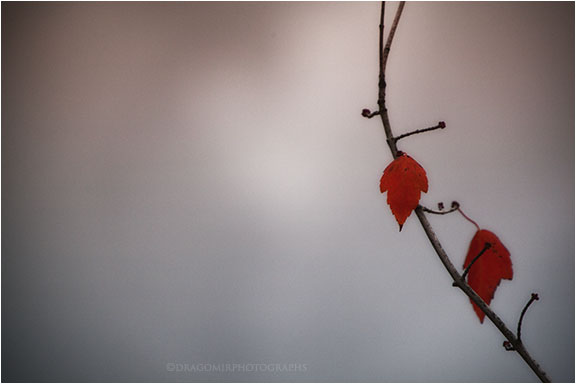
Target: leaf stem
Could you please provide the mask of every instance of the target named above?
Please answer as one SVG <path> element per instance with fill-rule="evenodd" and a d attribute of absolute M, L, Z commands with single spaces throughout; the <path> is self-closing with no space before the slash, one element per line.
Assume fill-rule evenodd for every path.
<path fill-rule="evenodd" d="M 462 211 L 460 207 L 457 208 L 459 209 L 457 209 L 462 216 L 467 220 L 476 226 L 477 230 L 481 230 L 480 229 L 479 225 Z"/>
<path fill-rule="evenodd" d="M 462 280 L 465 280 L 468 273 L 469 273 L 470 269 L 472 266 L 485 252 L 487 250 L 493 246 L 488 242 L 486 242 L 483 248 L 478 254 L 479 255 L 475 256 L 465 269 L 461 277 Z"/>

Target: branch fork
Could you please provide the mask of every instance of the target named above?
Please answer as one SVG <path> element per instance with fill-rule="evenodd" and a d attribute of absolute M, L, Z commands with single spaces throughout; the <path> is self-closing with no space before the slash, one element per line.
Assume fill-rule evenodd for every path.
<path fill-rule="evenodd" d="M 516 336 L 484 301 L 465 281 L 467 270 L 462 276 L 454 266 L 442 246 L 425 213 L 444 214 L 458 210 L 465 217 L 457 203 L 453 203 L 450 211 L 443 212 L 443 204 L 439 207 L 439 211 L 434 211 L 422 206 L 418 205 L 414 211 L 420 222 L 432 246 L 457 287 L 461 289 L 486 315 L 505 337 L 507 340 L 504 345 L 507 349 L 517 351 L 542 382 L 549 382 L 550 380 L 546 374 L 529 354 L 520 339 L 521 324 L 526 310 L 533 301 L 538 300 L 538 296 L 533 296 L 522 312 L 518 326 L 517 334 Z M 379 58 L 378 103 L 379 111 L 371 112 L 366 109 L 361 112 L 363 116 L 369 118 L 379 115 L 382 121 L 388 145 L 393 157 L 397 158 L 397 141 L 414 134 L 445 128 L 445 122 L 439 122 L 436 126 L 419 130 L 395 137 L 392 132 L 386 104 L 386 82 L 385 73 L 386 65 L 393 39 L 406 2 L 400 1 L 385 46 L 384 43 L 384 27 L 385 1 L 381 6 L 379 30 Z M 474 262 L 488 249 L 487 245 L 467 267 L 468 271 L 472 267 Z M 475 222 L 468 218 L 473 223 L 479 228 Z"/>

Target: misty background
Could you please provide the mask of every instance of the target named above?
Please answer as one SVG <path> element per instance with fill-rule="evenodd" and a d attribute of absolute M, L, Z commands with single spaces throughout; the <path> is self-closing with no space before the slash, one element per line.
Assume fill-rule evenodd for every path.
<path fill-rule="evenodd" d="M 467 298 L 453 286 L 413 214 L 400 231 L 379 188 L 380 173 L 391 160 L 380 121 L 361 118 L 362 108 L 376 109 L 379 3 L 2 3 L 2 381 L 392 381 L 537 382 L 537 378 L 519 356 L 502 348 L 503 337 L 488 320 L 481 326 Z M 420 202 L 430 207 L 456 200 L 481 227 L 494 231 L 511 252 L 515 280 L 502 282 L 491 305 L 512 330 L 532 291 L 541 297 L 526 313 L 522 335 L 526 347 L 554 381 L 574 381 L 574 3 L 407 3 L 388 62 L 388 104 L 393 131 L 400 134 L 446 121 L 447 129 L 403 139 L 398 145 L 426 168 L 431 186 Z M 454 264 L 461 267 L 475 228 L 457 214 L 429 217 Z M 300 364 L 301 369 L 285 372 L 177 371 L 170 367 L 227 364 Z M 391 24 L 396 2 L 387 7 L 387 27 Z"/>

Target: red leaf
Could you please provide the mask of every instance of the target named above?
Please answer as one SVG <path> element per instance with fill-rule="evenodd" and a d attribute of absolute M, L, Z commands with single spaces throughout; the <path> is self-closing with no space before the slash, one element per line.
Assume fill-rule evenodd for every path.
<path fill-rule="evenodd" d="M 482 229 L 477 231 L 472 240 L 464 263 L 464 269 L 480 253 L 485 246 L 485 243 L 490 243 L 491 247 L 486 250 L 474 263 L 471 267 L 467 277 L 467 281 L 471 288 L 489 305 L 499 284 L 502 279 L 512 280 L 513 276 L 512 264 L 509 252 L 496 235 L 490 231 Z M 485 315 L 478 306 L 471 301 L 474 309 L 482 324 L 485 316 Z"/>
<path fill-rule="evenodd" d="M 428 182 L 425 170 L 413 159 L 401 151 L 399 156 L 387 166 L 383 173 L 380 183 L 380 191 L 383 193 L 388 191 L 387 197 L 387 201 L 401 229 L 407 218 L 418 205 L 420 198 L 422 192 L 428 192 Z"/>

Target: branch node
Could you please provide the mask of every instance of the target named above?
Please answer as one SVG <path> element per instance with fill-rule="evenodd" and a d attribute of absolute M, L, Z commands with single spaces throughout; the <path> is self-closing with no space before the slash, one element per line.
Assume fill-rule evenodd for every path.
<path fill-rule="evenodd" d="M 508 351 L 514 351 L 517 349 L 507 340 L 503 342 L 503 347 Z"/>

